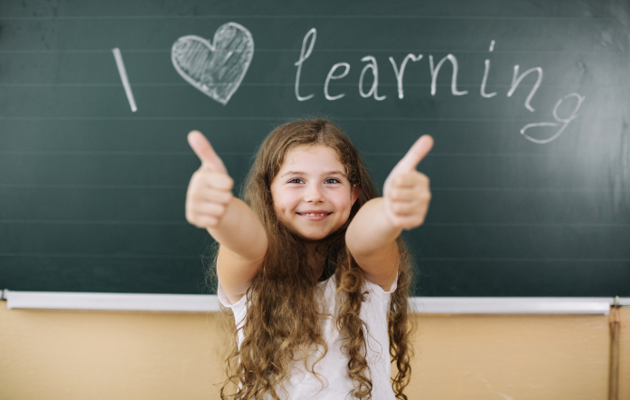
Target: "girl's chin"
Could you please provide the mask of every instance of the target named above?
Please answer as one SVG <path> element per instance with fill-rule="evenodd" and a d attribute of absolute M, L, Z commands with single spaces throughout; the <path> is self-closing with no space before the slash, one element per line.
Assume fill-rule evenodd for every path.
<path fill-rule="evenodd" d="M 315 242 L 320 241 L 326 238 L 329 235 L 307 235 L 299 233 L 298 232 L 298 236 L 303 240 L 307 242 Z"/>
<path fill-rule="evenodd" d="M 297 231 L 299 232 L 294 232 L 303 240 L 309 242 L 315 242 L 324 239 L 332 233 L 333 232 L 303 232 Z"/>
<path fill-rule="evenodd" d="M 339 226 L 321 226 L 317 229 L 313 229 L 313 227 L 301 226 L 297 225 L 286 225 L 291 232 L 303 240 L 307 242 L 312 242 L 321 241 L 335 232 L 341 227 Z"/>

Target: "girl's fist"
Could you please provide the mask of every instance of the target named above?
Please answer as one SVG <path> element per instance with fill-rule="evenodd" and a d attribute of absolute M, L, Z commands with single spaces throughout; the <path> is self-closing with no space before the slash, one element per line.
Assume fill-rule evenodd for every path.
<path fill-rule="evenodd" d="M 207 139 L 199 131 L 191 131 L 188 135 L 188 141 L 191 147 L 202 163 L 200 167 L 192 176 L 187 192 L 185 209 L 187 221 L 195 226 L 202 228 L 214 227 L 218 226 L 232 198 L 233 181 L 228 174 L 223 162 L 215 152 Z"/>
<path fill-rule="evenodd" d="M 417 165 L 426 156 L 433 146 L 433 138 L 428 135 L 422 135 L 414 144 L 406 154 L 391 171 L 385 182 L 383 191 L 384 197 L 385 214 L 391 224 L 395 227 L 408 230 L 417 227 L 423 223 L 428 209 L 431 197 L 429 185 L 429 178 L 416 170 Z"/>

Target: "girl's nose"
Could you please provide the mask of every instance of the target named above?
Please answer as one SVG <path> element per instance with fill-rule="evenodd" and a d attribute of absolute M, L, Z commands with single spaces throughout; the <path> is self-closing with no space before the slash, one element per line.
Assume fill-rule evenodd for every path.
<path fill-rule="evenodd" d="M 309 185 L 305 194 L 304 200 L 307 202 L 312 202 L 316 203 L 325 201 L 324 200 L 324 196 L 322 190 L 322 188 L 318 185 Z"/>

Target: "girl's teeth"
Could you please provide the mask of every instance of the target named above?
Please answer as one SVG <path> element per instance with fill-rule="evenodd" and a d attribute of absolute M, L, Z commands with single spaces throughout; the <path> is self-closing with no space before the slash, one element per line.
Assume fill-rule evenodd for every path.
<path fill-rule="evenodd" d="M 308 216 L 322 216 L 327 215 L 323 213 L 321 214 L 311 213 L 307 213 L 303 215 Z"/>

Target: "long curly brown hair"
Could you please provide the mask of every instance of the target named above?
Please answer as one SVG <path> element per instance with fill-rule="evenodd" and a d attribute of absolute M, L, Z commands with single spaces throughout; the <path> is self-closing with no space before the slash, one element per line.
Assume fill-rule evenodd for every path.
<path fill-rule="evenodd" d="M 364 274 L 345 245 L 345 235 L 347 227 L 361 206 L 378 195 L 355 146 L 339 127 L 324 119 L 294 121 L 278 127 L 262 143 L 246 180 L 243 193 L 244 200 L 259 218 L 268 236 L 268 249 L 260 270 L 247 291 L 248 311 L 243 328 L 244 338 L 239 349 L 237 345 L 237 330 L 232 328 L 233 349 L 226 359 L 227 375 L 220 392 L 223 400 L 229 397 L 239 400 L 260 399 L 267 393 L 274 399 L 279 399 L 277 389 L 288 379 L 292 362 L 303 361 L 305 370 L 314 374 L 322 382 L 314 367 L 327 354 L 328 348 L 320 329 L 320 320 L 325 317 L 314 305 L 320 269 L 308 264 L 306 247 L 300 238 L 286 228 L 275 216 L 270 186 L 281 167 L 287 152 L 300 145 L 325 145 L 335 150 L 351 184 L 360 188 L 360 193 L 345 224 L 318 245 L 317 252 L 324 255 L 323 276 L 334 276 L 337 288 L 335 298 L 339 308 L 336 326 L 346 338 L 341 350 L 348 356 L 348 374 L 354 382 L 353 397 L 360 399 L 371 399 L 372 383 L 365 371 L 370 368 L 365 357 L 366 346 L 364 324 L 359 315 L 364 295 Z M 412 319 L 408 317 L 408 300 L 411 281 L 411 258 L 401 237 L 397 241 L 400 259 L 397 288 L 391 296 L 388 319 L 389 353 L 398 373 L 390 382 L 398 400 L 407 399 L 403 391 L 410 381 L 411 369 L 410 362 L 413 352 L 409 338 L 415 329 Z M 313 347 L 323 350 L 311 366 L 307 365 L 307 352 Z M 235 387 L 235 394 L 227 394 L 226 389 L 232 383 Z M 210 273 L 216 279 L 216 268 L 209 268 Z"/>

